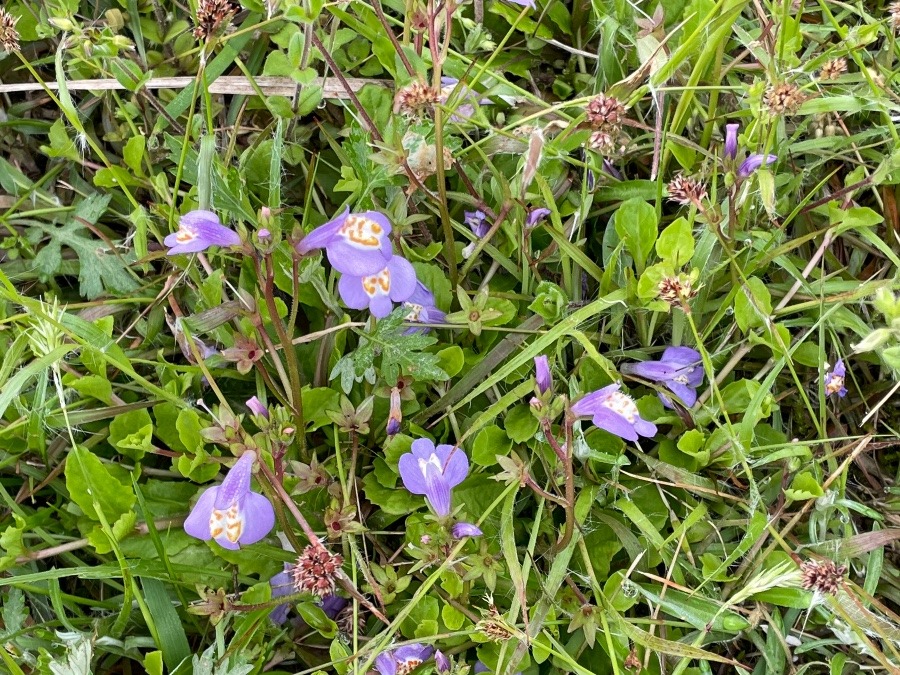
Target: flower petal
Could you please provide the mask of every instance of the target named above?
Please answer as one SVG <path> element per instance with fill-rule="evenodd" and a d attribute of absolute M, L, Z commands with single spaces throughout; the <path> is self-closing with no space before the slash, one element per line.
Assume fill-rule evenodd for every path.
<path fill-rule="evenodd" d="M 772 154 L 766 155 L 755 153 L 748 156 L 740 166 L 737 173 L 740 177 L 745 178 L 749 177 L 756 170 L 763 166 L 777 161 L 778 157 Z"/>
<path fill-rule="evenodd" d="M 337 235 L 337 233 L 348 217 L 350 212 L 349 206 L 342 213 L 326 223 L 314 229 L 301 240 L 296 246 L 296 250 L 301 254 L 306 254 L 313 250 L 327 247 Z"/>
<path fill-rule="evenodd" d="M 689 408 L 693 406 L 697 399 L 697 393 L 695 389 L 685 384 L 673 381 L 667 381 L 666 385 L 681 401 L 685 406 Z"/>
<path fill-rule="evenodd" d="M 420 495 L 425 495 L 427 489 L 424 476 L 420 468 L 418 458 L 412 453 L 406 453 L 400 457 L 398 464 L 401 480 L 404 486 L 411 494 Z"/>
<path fill-rule="evenodd" d="M 191 536 L 204 541 L 209 541 L 212 537 L 210 530 L 210 520 L 216 499 L 220 486 L 214 486 L 205 490 L 202 494 L 186 519 L 183 526 L 186 533 Z"/>
<path fill-rule="evenodd" d="M 216 214 L 208 211 L 192 211 L 180 218 L 180 226 L 191 227 L 197 234 L 198 238 L 206 242 L 206 246 L 215 245 L 223 247 L 236 246 L 241 243 L 240 235 L 222 224 Z"/>
<path fill-rule="evenodd" d="M 344 274 L 338 279 L 338 291 L 341 298 L 347 307 L 354 309 L 366 309 L 369 305 L 370 299 L 363 289 L 363 281 L 361 277 Z"/>
<path fill-rule="evenodd" d="M 634 425 L 628 422 L 626 418 L 606 408 L 600 407 L 593 415 L 593 422 L 595 426 L 629 441 L 637 441 L 638 435 Z"/>
<path fill-rule="evenodd" d="M 733 160 L 736 157 L 738 149 L 738 131 L 741 125 L 737 123 L 732 123 L 730 124 L 726 124 L 724 151 L 725 156 Z"/>
<path fill-rule="evenodd" d="M 459 539 L 466 537 L 473 537 L 482 536 L 483 532 L 474 524 L 466 522 L 459 522 L 454 524 L 451 530 L 452 538 Z"/>
<path fill-rule="evenodd" d="M 446 458 L 442 461 L 444 479 L 447 483 L 449 488 L 453 488 L 460 484 L 467 476 L 469 469 L 468 459 L 463 449 L 459 447 L 454 448 L 453 446 L 442 445 L 437 448 L 451 448 L 450 452 L 446 454 Z"/>
<path fill-rule="evenodd" d="M 267 498 L 260 494 L 250 491 L 244 498 L 241 509 L 244 519 L 244 525 L 242 533 L 239 539 L 239 544 L 246 545 L 255 543 L 266 537 L 273 528 L 275 523 L 275 515 L 273 506 Z"/>
<path fill-rule="evenodd" d="M 432 462 L 427 462 L 424 467 L 425 496 L 437 515 L 443 517 L 449 515 L 451 503 L 451 489 L 439 467 Z"/>
<path fill-rule="evenodd" d="M 245 451 L 227 474 L 220 487 L 215 503 L 215 508 L 221 510 L 226 509 L 237 502 L 250 491 L 250 481 L 253 464 L 256 458 L 256 453 L 252 451 Z"/>
<path fill-rule="evenodd" d="M 400 256 L 394 255 L 387 264 L 387 268 L 390 274 L 390 286 L 389 295 L 391 300 L 395 302 L 402 302 L 408 300 L 417 289 L 418 282 L 416 276 L 415 270 L 409 262 Z"/>
<path fill-rule="evenodd" d="M 639 435 L 651 438 L 656 435 L 658 430 L 656 425 L 639 417 L 634 424 L 634 429 Z"/>
<path fill-rule="evenodd" d="M 679 366 L 698 365 L 702 365 L 702 359 L 700 353 L 696 350 L 692 348 L 680 346 L 670 346 L 665 349 L 662 356 L 661 361 Z"/>
<path fill-rule="evenodd" d="M 377 295 L 370 299 L 369 308 L 372 315 L 377 318 L 383 318 L 389 315 L 393 309 L 393 305 L 390 299 L 387 295 Z"/>
<path fill-rule="evenodd" d="M 552 376 L 550 370 L 548 357 L 545 355 L 540 355 L 534 358 L 536 374 L 536 381 L 538 389 L 541 393 L 547 392 L 552 386 Z"/>
<path fill-rule="evenodd" d="M 614 383 L 584 396 L 573 404 L 571 410 L 576 416 L 583 417 L 588 417 L 594 415 L 597 410 L 601 408 L 601 404 L 611 395 L 618 391 L 622 387 L 618 383 Z"/>
<path fill-rule="evenodd" d="M 397 663 L 390 652 L 383 652 L 376 657 L 374 665 L 379 674 L 380 675 L 396 675 L 397 671 Z"/>
<path fill-rule="evenodd" d="M 679 367 L 658 361 L 647 361 L 643 362 L 622 364 L 620 371 L 625 374 L 633 374 L 648 380 L 659 382 L 668 380 L 677 374 Z"/>

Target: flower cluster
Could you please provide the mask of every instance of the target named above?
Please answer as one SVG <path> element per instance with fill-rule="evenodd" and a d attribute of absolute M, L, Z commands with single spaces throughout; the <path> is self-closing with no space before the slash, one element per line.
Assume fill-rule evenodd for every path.
<path fill-rule="evenodd" d="M 342 274 L 338 282 L 338 291 L 345 304 L 352 309 L 369 309 L 373 316 L 381 319 L 391 313 L 395 303 L 402 303 L 410 308 L 409 321 L 426 321 L 444 317 L 435 306 L 434 296 L 417 278 L 414 268 L 404 257 L 394 254 L 390 237 L 392 226 L 385 215 L 375 210 L 354 214 L 347 208 L 343 213 L 306 235 L 296 246 L 297 253 L 305 255 L 316 249 L 325 249 L 326 255 L 333 268 Z"/>
<path fill-rule="evenodd" d="M 185 521 L 184 528 L 187 534 L 205 541 L 213 539 L 224 548 L 234 550 L 261 540 L 274 528 L 275 516 L 271 503 L 262 495 L 251 490 L 251 472 L 257 457 L 255 451 L 247 450 L 240 457 L 220 485 L 211 487 L 204 491 Z"/>

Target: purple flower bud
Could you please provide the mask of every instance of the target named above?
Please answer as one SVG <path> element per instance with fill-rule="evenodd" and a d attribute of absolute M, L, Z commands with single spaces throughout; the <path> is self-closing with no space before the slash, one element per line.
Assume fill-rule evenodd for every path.
<path fill-rule="evenodd" d="M 737 123 L 726 124 L 725 145 L 724 150 L 725 156 L 733 160 L 736 158 L 738 150 L 738 131 L 741 126 Z"/>
<path fill-rule="evenodd" d="M 253 414 L 259 416 L 269 419 L 269 412 L 266 406 L 255 396 L 245 402 L 247 406 Z"/>
<path fill-rule="evenodd" d="M 525 225 L 526 230 L 534 228 L 534 227 L 551 213 L 550 209 L 543 207 L 539 207 L 531 211 L 526 218 Z"/>
<path fill-rule="evenodd" d="M 180 217 L 178 231 L 165 237 L 164 243 L 169 249 L 167 255 L 201 252 L 214 245 L 222 247 L 238 246 L 241 242 L 240 237 L 233 231 L 222 224 L 215 213 L 204 210 L 194 210 Z"/>
<path fill-rule="evenodd" d="M 418 439 L 412 443 L 411 452 L 402 455 L 399 460 L 400 476 L 405 487 L 410 493 L 424 496 L 438 516 L 445 517 L 450 514 L 451 504 L 451 490 L 462 482 L 468 474 L 469 468 L 467 457 L 462 449 L 446 444 L 435 446 L 433 442 L 427 439 Z"/>
<path fill-rule="evenodd" d="M 436 650 L 434 655 L 435 665 L 438 673 L 445 674 L 450 672 L 451 668 L 451 664 L 447 656 L 441 650 Z"/>
<path fill-rule="evenodd" d="M 405 675 L 411 672 L 431 657 L 434 648 L 418 643 L 415 643 L 380 653 L 375 660 L 375 667 L 379 675 Z"/>
<path fill-rule="evenodd" d="M 536 373 L 536 383 L 541 394 L 546 393 L 552 386 L 552 378 L 547 355 L 541 355 L 534 358 Z"/>
<path fill-rule="evenodd" d="M 745 179 L 762 166 L 777 162 L 778 156 L 771 154 L 766 155 L 755 153 L 748 156 L 742 163 L 738 169 L 738 176 Z"/>
<path fill-rule="evenodd" d="M 457 522 L 451 529 L 451 533 L 454 539 L 461 539 L 465 537 L 475 537 L 482 536 L 483 532 L 474 524 L 466 522 Z"/>
<path fill-rule="evenodd" d="M 266 228 L 262 228 L 257 231 L 257 235 L 260 241 L 270 239 L 271 235 L 270 230 Z"/>

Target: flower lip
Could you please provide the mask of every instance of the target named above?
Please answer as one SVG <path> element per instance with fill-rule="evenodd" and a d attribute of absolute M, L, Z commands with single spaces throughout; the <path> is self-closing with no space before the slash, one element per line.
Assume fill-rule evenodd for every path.
<path fill-rule="evenodd" d="M 526 218 L 525 225 L 525 229 L 532 229 L 552 212 L 549 208 L 543 207 L 538 207 L 531 211 Z"/>
<path fill-rule="evenodd" d="M 166 254 L 171 255 L 201 252 L 214 245 L 222 247 L 238 246 L 242 241 L 237 233 L 223 225 L 215 213 L 205 210 L 194 210 L 183 215 L 179 220 L 179 230 L 165 237 L 163 244 L 170 248 Z"/>
<path fill-rule="evenodd" d="M 411 264 L 400 256 L 395 255 L 377 272 L 367 276 L 355 276 L 344 273 L 338 281 L 338 291 L 345 304 L 352 309 L 363 309 L 368 308 L 375 317 L 382 318 L 391 313 L 394 302 L 400 303 L 409 299 L 416 290 L 417 281 L 415 271 Z"/>
<path fill-rule="evenodd" d="M 315 249 L 325 248 L 328 259 L 334 269 L 341 273 L 360 277 L 378 273 L 392 257 L 392 244 L 389 236 L 392 230 L 390 222 L 385 215 L 375 211 L 368 211 L 352 214 L 348 207 L 342 213 L 330 221 L 316 228 L 304 237 L 296 246 L 298 253 L 305 255 Z"/>
<path fill-rule="evenodd" d="M 846 374 L 846 369 L 842 359 L 838 359 L 833 368 L 825 374 L 825 378 L 824 387 L 826 395 L 830 396 L 835 394 L 841 398 L 845 397 L 848 390 L 844 385 Z"/>
<path fill-rule="evenodd" d="M 572 405 L 571 412 L 580 417 L 591 417 L 595 426 L 629 441 L 637 441 L 639 436 L 652 437 L 657 433 L 656 425 L 642 418 L 633 399 L 628 395 L 620 391 L 620 385 L 616 383 L 588 394 Z"/>

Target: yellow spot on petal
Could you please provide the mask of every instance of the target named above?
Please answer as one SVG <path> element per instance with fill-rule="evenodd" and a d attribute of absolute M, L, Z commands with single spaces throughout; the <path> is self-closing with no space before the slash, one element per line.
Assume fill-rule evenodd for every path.
<path fill-rule="evenodd" d="M 638 408 L 631 397 L 621 392 L 614 392 L 607 397 L 602 403 L 603 406 L 625 418 L 631 424 L 635 423 L 639 415 Z"/>
<path fill-rule="evenodd" d="M 380 248 L 384 230 L 377 222 L 361 216 L 350 215 L 341 227 L 338 232 L 347 242 L 359 248 L 368 249 Z"/>
<path fill-rule="evenodd" d="M 183 224 L 181 224 L 175 236 L 176 240 L 179 244 L 185 244 L 195 240 L 198 236 L 198 233 Z"/>
<path fill-rule="evenodd" d="M 377 295 L 388 295 L 391 287 L 391 275 L 389 270 L 386 268 L 379 273 L 367 277 L 363 277 L 362 282 L 363 288 L 369 297 L 374 297 Z"/>

